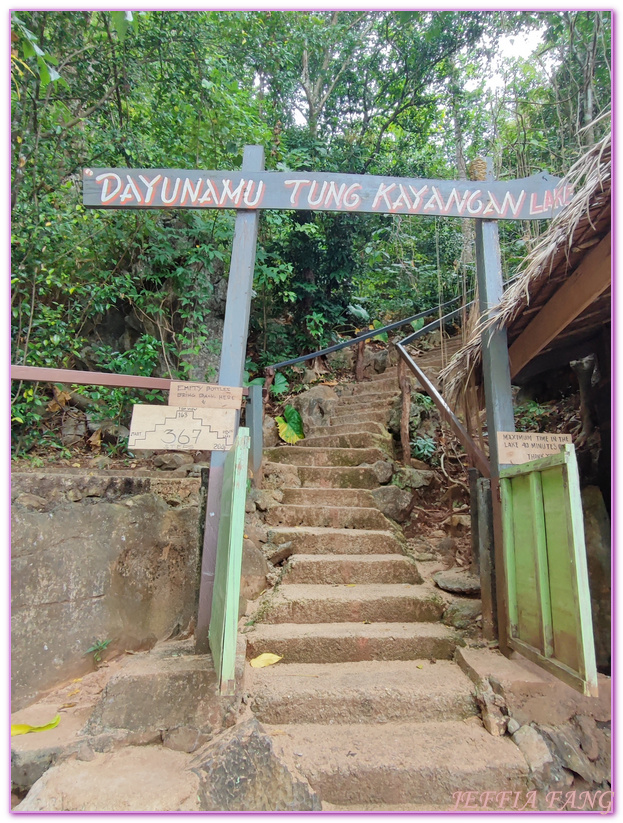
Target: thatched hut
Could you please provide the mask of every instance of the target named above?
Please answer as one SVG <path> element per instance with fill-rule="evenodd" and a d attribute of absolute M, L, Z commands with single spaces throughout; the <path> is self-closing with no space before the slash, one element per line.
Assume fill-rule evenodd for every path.
<path fill-rule="evenodd" d="M 517 397 L 537 398 L 539 402 L 558 401 L 564 395 L 575 401 L 579 388 L 580 420 L 572 432 L 580 473 L 597 666 L 600 672 L 610 672 L 610 531 L 609 524 L 611 489 L 611 141 L 609 134 L 577 162 L 565 180 L 575 186 L 576 194 L 571 203 L 553 221 L 486 323 L 507 329 L 511 382 L 518 387 Z M 464 399 L 473 396 L 473 385 L 482 390 L 481 324 L 440 375 L 444 395 L 451 407 L 465 408 Z"/>
<path fill-rule="evenodd" d="M 588 151 L 571 169 L 564 181 L 574 186 L 576 193 L 571 203 L 555 219 L 526 260 L 519 275 L 505 293 L 488 322 L 507 329 L 511 382 L 519 387 L 540 381 L 553 385 L 552 376 L 561 370 L 568 372 L 570 381 L 578 381 L 569 366 L 571 362 L 593 357 L 596 363 L 587 380 L 590 397 L 582 396 L 583 403 L 597 403 L 597 410 L 583 408 L 584 418 L 579 446 L 587 439 L 586 425 L 597 424 L 601 437 L 602 467 L 599 484 L 609 505 L 610 424 L 611 262 L 611 138 L 610 133 Z M 463 397 L 471 382 L 482 385 L 481 325 L 475 329 L 467 343 L 454 357 L 440 375 L 445 398 L 453 408 L 463 408 Z"/>

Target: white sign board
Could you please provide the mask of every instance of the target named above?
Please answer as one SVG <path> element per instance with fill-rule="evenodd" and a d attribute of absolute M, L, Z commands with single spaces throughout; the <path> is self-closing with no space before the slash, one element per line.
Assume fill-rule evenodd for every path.
<path fill-rule="evenodd" d="M 170 406 L 135 404 L 133 410 L 128 447 L 132 450 L 143 449 L 228 451 L 233 445 L 236 409 L 211 409 Z"/>
<path fill-rule="evenodd" d="M 242 388 L 222 386 L 214 384 L 172 381 L 170 385 L 169 398 L 169 405 L 186 407 L 203 408 L 240 409 L 242 402 Z"/>
<path fill-rule="evenodd" d="M 526 432 L 497 432 L 499 463 L 515 465 L 559 453 L 561 444 L 573 442 L 570 434 Z"/>

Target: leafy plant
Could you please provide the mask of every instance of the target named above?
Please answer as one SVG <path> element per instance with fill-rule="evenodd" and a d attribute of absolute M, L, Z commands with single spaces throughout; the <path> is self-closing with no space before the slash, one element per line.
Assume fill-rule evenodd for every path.
<path fill-rule="evenodd" d="M 517 406 L 515 410 L 516 428 L 521 431 L 538 431 L 540 426 L 549 413 L 549 409 L 535 401 L 531 400 Z"/>
<path fill-rule="evenodd" d="M 411 443 L 411 450 L 412 456 L 420 460 L 427 461 L 431 459 L 435 453 L 437 446 L 434 438 L 427 436 L 417 436 Z"/>
<path fill-rule="evenodd" d="M 286 442 L 291 444 L 295 443 L 299 440 L 304 438 L 302 419 L 298 411 L 288 404 L 284 408 L 283 417 L 275 417 L 279 431 L 279 436 Z"/>
<path fill-rule="evenodd" d="M 106 649 L 111 642 L 111 638 L 106 640 L 96 640 L 93 644 L 85 653 L 85 655 L 92 653 L 93 655 L 93 662 L 97 664 L 101 662 L 102 658 L 102 654 Z"/>
<path fill-rule="evenodd" d="M 281 395 L 287 392 L 289 387 L 289 383 L 285 376 L 281 373 L 277 372 L 274 377 L 274 381 L 270 389 L 271 393 L 277 396 Z"/>
<path fill-rule="evenodd" d="M 372 340 L 379 340 L 383 342 L 388 343 L 388 332 L 382 332 L 373 337 Z M 372 329 L 382 328 L 384 324 L 378 320 L 374 320 L 370 327 Z"/>

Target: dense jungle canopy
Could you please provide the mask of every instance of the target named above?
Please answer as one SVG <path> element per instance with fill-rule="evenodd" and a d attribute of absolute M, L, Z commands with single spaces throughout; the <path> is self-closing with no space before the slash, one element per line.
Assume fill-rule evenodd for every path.
<path fill-rule="evenodd" d="M 12 15 L 12 363 L 215 380 L 235 213 L 221 210 L 87 210 L 82 206 L 81 171 L 89 166 L 239 170 L 245 143 L 265 146 L 267 169 L 379 174 L 449 179 L 466 178 L 472 159 L 490 156 L 498 179 L 522 178 L 543 170 L 560 177 L 608 129 L 611 92 L 610 13 L 602 11 L 204 11 L 20 11 Z M 248 365 L 250 379 L 271 363 L 315 350 L 360 327 L 408 316 L 473 288 L 474 260 L 470 221 L 417 216 L 263 211 L 260 220 Z M 37 385 L 14 383 L 12 405 L 16 449 L 23 454 L 42 436 L 41 423 L 51 397 Z M 500 223 L 504 275 L 511 276 L 546 224 L 513 222 Z M 82 388 L 78 391 L 100 403 L 108 418 L 127 423 L 128 402 L 140 392 Z"/>

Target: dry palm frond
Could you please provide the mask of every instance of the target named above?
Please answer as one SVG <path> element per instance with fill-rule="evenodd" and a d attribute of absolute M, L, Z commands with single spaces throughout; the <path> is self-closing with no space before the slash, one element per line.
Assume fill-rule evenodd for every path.
<path fill-rule="evenodd" d="M 478 380 L 482 361 L 481 334 L 484 329 L 494 327 L 507 327 L 515 321 L 553 275 L 570 275 L 585 251 L 601 240 L 601 234 L 606 235 L 610 227 L 611 181 L 611 134 L 609 133 L 574 164 L 563 182 L 576 188 L 581 184 L 570 204 L 556 216 L 538 244 L 527 257 L 515 282 L 508 288 L 498 306 L 477 324 L 466 344 L 452 359 L 439 376 L 444 386 L 444 394 L 448 402 L 458 408 L 472 375 Z"/>

